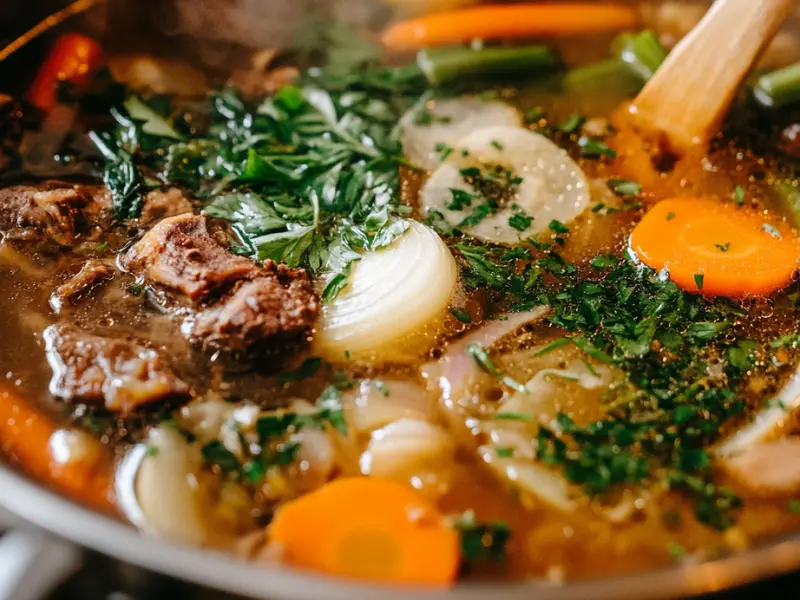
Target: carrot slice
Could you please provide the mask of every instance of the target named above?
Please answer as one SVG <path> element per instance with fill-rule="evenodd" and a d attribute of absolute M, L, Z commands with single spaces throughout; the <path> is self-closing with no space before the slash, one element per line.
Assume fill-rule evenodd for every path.
<path fill-rule="evenodd" d="M 339 479 L 282 507 L 270 527 L 271 539 L 282 548 L 286 562 L 299 567 L 316 570 L 339 576 L 402 584 L 419 584 L 438 587 L 447 586 L 455 579 L 459 564 L 459 535 L 444 520 L 433 505 L 412 490 L 396 482 L 374 478 L 356 477 Z"/>
<path fill-rule="evenodd" d="M 630 246 L 643 263 L 655 269 L 667 268 L 671 279 L 684 290 L 711 296 L 741 297 L 750 296 L 765 296 L 791 282 L 800 258 L 800 241 L 793 230 L 753 210 L 737 207 L 714 198 L 684 198 L 666 199 L 653 207 L 635 228 L 631 236 Z"/>
<path fill-rule="evenodd" d="M 67 83 L 74 85 L 79 89 L 88 84 L 103 64 L 103 54 L 101 46 L 93 39 L 80 34 L 72 33 L 65 34 L 58 38 L 40 67 L 36 77 L 28 90 L 27 97 L 28 101 L 35 106 L 45 111 L 51 111 L 58 102 L 58 90 L 60 85 Z"/>
<path fill-rule="evenodd" d="M 0 451 L 19 465 L 28 474 L 47 483 L 60 492 L 82 503 L 107 512 L 112 512 L 114 508 L 111 461 L 105 449 L 99 442 L 89 443 L 85 455 L 65 462 L 57 460 L 54 454 L 54 437 L 61 429 L 49 416 L 34 407 L 18 394 L 8 389 L 0 389 Z"/>
<path fill-rule="evenodd" d="M 586 2 L 551 4 L 516 4 L 490 5 L 435 13 L 401 22 L 388 28 L 381 37 L 385 46 L 394 50 L 420 49 L 426 47 L 466 42 L 476 39 L 487 40 L 544 36 L 553 37 L 617 31 L 635 27 L 639 18 L 632 7 L 618 4 L 601 4 Z"/>

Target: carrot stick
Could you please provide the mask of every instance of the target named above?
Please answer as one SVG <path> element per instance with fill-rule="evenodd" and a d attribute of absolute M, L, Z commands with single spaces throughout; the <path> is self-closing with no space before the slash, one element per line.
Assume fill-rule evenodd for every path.
<path fill-rule="evenodd" d="M 655 269 L 668 269 L 670 278 L 682 289 L 710 296 L 742 297 L 751 296 L 764 296 L 791 283 L 798 266 L 800 254 L 800 241 L 793 230 L 760 212 L 722 202 L 715 198 L 684 198 L 667 199 L 654 206 L 634 229 L 630 243 L 632 249 L 643 263 Z"/>
<path fill-rule="evenodd" d="M 114 506 L 111 461 L 104 447 L 97 441 L 91 439 L 85 455 L 66 462 L 58 462 L 53 455 L 53 436 L 61 429 L 50 417 L 35 407 L 14 391 L 2 387 L 0 391 L 0 453 L 18 464 L 28 474 L 49 484 L 58 491 L 75 500 L 106 512 L 113 512 Z"/>
<path fill-rule="evenodd" d="M 401 22 L 390 27 L 383 33 L 382 40 L 385 46 L 393 50 L 419 49 L 426 47 L 467 42 L 476 39 L 487 40 L 544 36 L 553 37 L 617 31 L 632 28 L 638 23 L 637 15 L 633 7 L 617 4 L 601 4 L 586 2 L 572 2 L 553 4 L 524 4 L 490 5 L 435 13 Z"/>
<path fill-rule="evenodd" d="M 30 87 L 26 97 L 31 104 L 45 111 L 51 111 L 58 102 L 59 87 L 64 84 L 70 84 L 79 89 L 89 84 L 103 64 L 103 52 L 98 42 L 82 34 L 71 33 L 63 35 L 57 39 L 40 67 L 36 77 Z"/>
<path fill-rule="evenodd" d="M 357 477 L 337 480 L 280 508 L 269 530 L 271 538 L 283 551 L 284 559 L 290 564 L 339 576 L 400 584 L 418 584 L 436 587 L 448 586 L 455 578 L 460 561 L 458 533 L 446 523 L 435 507 L 411 489 L 398 483 L 375 478 Z"/>

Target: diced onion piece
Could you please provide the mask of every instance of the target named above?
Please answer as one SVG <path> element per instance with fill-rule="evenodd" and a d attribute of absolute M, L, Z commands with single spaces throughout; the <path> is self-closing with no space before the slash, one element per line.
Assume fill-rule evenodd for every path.
<path fill-rule="evenodd" d="M 296 458 L 296 462 L 299 471 L 296 483 L 304 490 L 311 490 L 324 484 L 331 476 L 337 464 L 336 448 L 325 431 L 314 429 L 304 428 L 290 437 L 290 443 L 296 443 L 300 445 Z"/>
<path fill-rule="evenodd" d="M 778 432 L 788 419 L 792 418 L 800 406 L 800 369 L 798 369 L 777 396 L 756 414 L 746 426 L 736 431 L 715 448 L 714 454 L 719 457 L 733 456 L 768 440 Z"/>
<path fill-rule="evenodd" d="M 413 419 L 428 420 L 434 416 L 435 403 L 426 390 L 416 383 L 406 380 L 376 380 L 364 379 L 354 390 L 343 393 L 343 404 L 349 428 L 360 434 L 368 434 L 375 430 L 401 419 Z"/>
<path fill-rule="evenodd" d="M 554 508 L 563 512 L 572 512 L 579 506 L 575 499 L 580 493 L 563 475 L 544 466 L 531 462 L 503 458 L 499 457 L 494 449 L 484 445 L 479 450 L 480 455 L 496 474 L 500 478 L 509 482 L 516 488 L 528 494 Z"/>
<path fill-rule="evenodd" d="M 457 283 L 457 266 L 448 248 L 435 232 L 418 222 L 410 221 L 408 231 L 387 247 L 377 251 L 365 253 L 360 260 L 354 263 L 348 284 L 331 303 L 324 305 L 318 326 L 314 352 L 332 361 L 342 361 L 348 356 L 355 359 L 405 362 L 413 359 L 426 351 L 434 340 Z"/>
<path fill-rule="evenodd" d="M 509 126 L 493 126 L 474 131 L 459 141 L 444 163 L 439 166 L 423 187 L 420 194 L 422 209 L 426 215 L 432 211 L 439 211 L 450 225 L 456 228 L 482 201 L 479 197 L 462 210 L 451 210 L 446 207 L 452 203 L 454 189 L 474 194 L 474 190 L 461 173 L 461 169 L 483 165 L 489 167 L 500 166 L 510 171 L 513 177 L 522 178 L 513 197 L 506 201 L 506 205 L 474 225 L 459 227 L 463 232 L 484 241 L 502 244 L 513 244 L 546 230 L 553 219 L 565 224 L 583 212 L 591 203 L 590 188 L 585 174 L 564 150 L 542 135 L 519 127 Z M 509 224 L 509 218 L 519 211 L 534 219 L 528 228 L 520 232 Z"/>
<path fill-rule="evenodd" d="M 568 512 L 577 509 L 577 499 L 583 495 L 579 488 L 567 480 L 559 467 L 551 468 L 537 460 L 535 444 L 530 444 L 540 423 L 558 429 L 553 419 L 570 396 L 580 398 L 586 405 L 583 410 L 599 403 L 599 397 L 615 377 L 616 371 L 606 365 L 590 363 L 582 359 L 568 359 L 572 355 L 579 354 L 575 348 L 551 351 L 539 359 L 536 350 L 529 354 L 533 360 L 563 364 L 563 368 L 548 367 L 539 369 L 525 385 L 526 393 L 516 392 L 501 403 L 496 414 L 511 414 L 528 415 L 529 420 L 484 419 L 479 426 L 486 442 L 478 450 L 479 456 L 487 463 L 498 478 L 527 495 L 560 511 Z M 503 455 L 498 454 L 503 448 Z"/>
<path fill-rule="evenodd" d="M 502 403 L 498 409 L 497 413 L 520 413 L 529 414 L 535 422 L 549 423 L 558 411 L 556 401 L 563 399 L 565 386 L 576 386 L 588 392 L 607 387 L 611 382 L 613 373 L 611 369 L 601 364 L 590 366 L 583 361 L 575 360 L 566 365 L 564 369 L 549 368 L 541 369 L 525 385 L 526 393 L 517 392 Z M 593 403 L 596 399 L 593 394 L 591 398 Z M 581 394 L 587 396 L 588 402 L 590 394 Z"/>
<path fill-rule="evenodd" d="M 367 475 L 390 478 L 401 474 L 415 471 L 447 459 L 453 454 L 453 443 L 445 432 L 429 422 L 415 419 L 402 419 L 373 432 L 367 449 L 360 459 L 362 472 Z"/>
<path fill-rule="evenodd" d="M 136 525 L 167 539 L 200 546 L 207 541 L 210 531 L 205 515 L 210 510 L 197 478 L 201 470 L 202 458 L 198 446 L 190 445 L 177 431 L 164 427 L 156 427 L 149 432 L 146 446 L 140 445 L 133 449 L 140 461 L 138 470 L 121 468 L 120 475 L 123 479 L 133 479 L 136 503 L 141 514 L 131 519 Z"/>
<path fill-rule="evenodd" d="M 442 162 L 442 152 L 436 148 L 453 147 L 466 135 L 480 128 L 495 126 L 518 126 L 522 123 L 518 111 L 505 103 L 494 101 L 485 101 L 473 98 L 459 98 L 453 99 L 431 100 L 423 105 L 412 108 L 400 121 L 404 153 L 410 162 L 420 167 L 430 170 L 436 169 Z"/>
<path fill-rule="evenodd" d="M 722 460 L 721 465 L 733 478 L 757 495 L 764 496 L 786 496 L 800 491 L 800 440 L 791 438 L 753 445 L 740 453 Z"/>

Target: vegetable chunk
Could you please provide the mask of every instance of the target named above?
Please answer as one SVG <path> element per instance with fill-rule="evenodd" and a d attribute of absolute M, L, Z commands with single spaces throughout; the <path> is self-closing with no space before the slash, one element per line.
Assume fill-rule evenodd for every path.
<path fill-rule="evenodd" d="M 385 480 L 364 477 L 340 479 L 283 507 L 278 513 L 270 528 L 271 539 L 282 547 L 286 561 L 295 566 L 322 571 L 335 575 L 402 584 L 421 584 L 436 587 L 448 586 L 455 578 L 459 563 L 459 537 L 432 505 L 405 486 Z"/>
<path fill-rule="evenodd" d="M 725 204 L 714 198 L 673 198 L 661 202 L 648 212 L 632 233 L 630 247 L 642 262 L 655 269 L 668 269 L 671 279 L 683 289 L 709 296 L 745 297 L 750 296 L 765 296 L 789 284 L 797 268 L 800 255 L 800 241 L 792 230 L 754 211 Z"/>

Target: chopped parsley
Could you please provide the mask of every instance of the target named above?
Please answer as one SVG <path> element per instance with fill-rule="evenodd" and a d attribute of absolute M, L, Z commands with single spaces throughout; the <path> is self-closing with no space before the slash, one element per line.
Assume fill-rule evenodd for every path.
<path fill-rule="evenodd" d="M 616 178 L 608 180 L 609 187 L 616 193 L 622 196 L 636 196 L 642 192 L 641 184 L 635 181 L 626 179 Z"/>
<path fill-rule="evenodd" d="M 527 421 L 532 421 L 532 416 L 525 413 L 521 413 L 504 412 L 500 413 L 496 413 L 493 415 L 493 419 L 498 420 Z"/>
<path fill-rule="evenodd" d="M 527 230 L 530 226 L 534 219 L 533 217 L 530 217 L 520 212 L 516 212 L 509 217 L 508 222 L 511 227 L 519 231 L 523 231 Z"/>
<path fill-rule="evenodd" d="M 551 220 L 548 226 L 550 230 L 557 234 L 564 234 L 569 233 L 569 229 L 566 225 L 561 222 L 557 220 Z"/>
<path fill-rule="evenodd" d="M 465 311 L 461 309 L 453 306 L 450 310 L 451 314 L 462 323 L 468 323 L 466 324 L 472 323 L 472 319 L 469 314 Z"/>
<path fill-rule="evenodd" d="M 666 216 L 666 220 L 668 220 L 668 221 L 673 219 L 677 216 L 676 215 L 674 212 L 670 211 Z"/>
<path fill-rule="evenodd" d="M 286 383 L 292 381 L 300 381 L 311 377 L 317 373 L 323 364 L 323 360 L 318 357 L 312 357 L 304 360 L 303 362 L 297 370 L 284 373 L 279 377 L 279 383 Z"/>
<path fill-rule="evenodd" d="M 501 380 L 503 384 L 521 393 L 527 393 L 525 386 L 519 383 L 509 376 L 504 374 L 498 369 L 485 349 L 478 344 L 471 344 L 467 346 L 467 353 L 474 358 L 478 365 L 485 371 Z"/>
<path fill-rule="evenodd" d="M 455 522 L 455 527 L 460 534 L 462 559 L 467 563 L 472 563 L 480 561 L 501 562 L 505 560 L 507 551 L 506 547 L 511 535 L 510 527 L 502 521 L 481 522 L 476 520 L 475 514 L 470 511 L 460 516 Z"/>
<path fill-rule="evenodd" d="M 603 269 L 615 266 L 618 262 L 617 258 L 612 255 L 601 255 L 603 256 L 598 256 L 590 260 L 591 266 L 597 269 Z"/>
<path fill-rule="evenodd" d="M 616 151 L 611 148 L 604 143 L 590 138 L 586 136 L 581 136 L 578 141 L 578 145 L 582 156 L 586 158 L 599 158 L 604 157 L 615 158 L 617 155 Z"/>
<path fill-rule="evenodd" d="M 725 244 L 715 244 L 715 247 L 719 249 L 719 250 L 723 252 L 727 252 L 730 246 L 730 242 L 726 242 Z"/>
<path fill-rule="evenodd" d="M 696 286 L 697 286 L 698 290 L 702 290 L 704 281 L 704 274 L 694 274 L 693 277 Z"/>
<path fill-rule="evenodd" d="M 297 85 L 285 85 L 274 95 L 258 102 L 248 102 L 231 89 L 224 89 L 191 109 L 191 129 L 179 108 L 133 96 L 112 111 L 116 123 L 113 130 L 90 135 L 105 161 L 105 179 L 111 193 L 117 219 L 135 218 L 141 209 L 143 195 L 154 186 L 177 185 L 209 203 L 204 208 L 210 215 L 230 221 L 241 240 L 237 252 L 262 260 L 267 258 L 334 277 L 323 298 L 330 302 L 346 285 L 349 264 L 359 258 L 358 250 L 374 250 L 387 246 L 407 229 L 399 199 L 399 165 L 406 165 L 396 125 L 402 115 L 418 102 L 426 87 L 418 69 L 372 67 L 380 54 L 358 49 L 358 70 L 316 69 L 304 74 Z M 444 122 L 424 108 L 415 113 L 419 123 Z"/>
<path fill-rule="evenodd" d="M 559 129 L 564 133 L 569 135 L 577 131 L 586 120 L 585 116 L 577 114 L 572 114 L 565 122 L 559 125 Z"/>
<path fill-rule="evenodd" d="M 734 189 L 733 200 L 734 198 L 734 203 L 738 206 L 744 205 L 746 196 L 744 189 L 740 185 L 736 185 Z"/>

